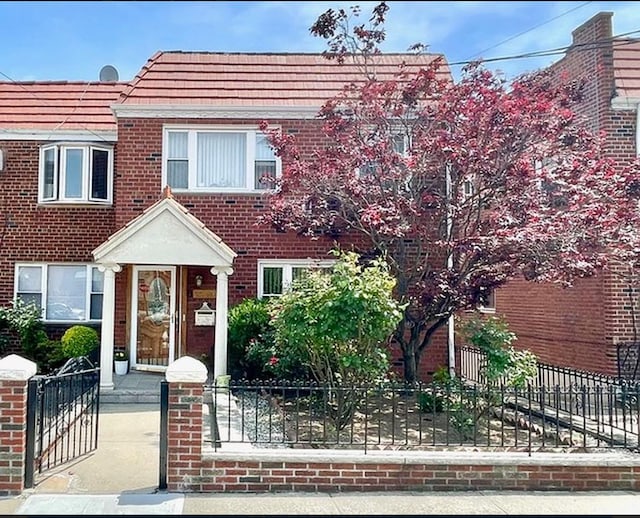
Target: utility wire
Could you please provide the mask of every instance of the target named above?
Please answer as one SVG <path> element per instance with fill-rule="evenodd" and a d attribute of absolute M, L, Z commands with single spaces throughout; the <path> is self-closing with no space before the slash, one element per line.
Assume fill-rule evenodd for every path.
<path fill-rule="evenodd" d="M 506 39 L 492 46 L 480 51 L 465 59 L 471 59 L 481 55 L 500 46 L 521 36 L 530 32 L 562 17 L 587 5 L 593 2 L 591 1 L 587 1 L 571 9 L 556 16 L 534 26 L 528 29 Z"/>
<path fill-rule="evenodd" d="M 534 51 L 526 53 L 500 57 L 472 60 L 466 60 L 448 63 L 450 66 L 465 65 L 477 62 L 486 63 L 491 62 L 530 58 L 550 56 L 555 55 L 562 54 L 569 50 L 580 51 L 587 51 L 607 47 L 611 44 L 615 44 L 616 47 L 635 43 L 640 40 L 628 40 L 630 41 L 618 40 L 620 38 L 634 34 L 640 33 L 640 29 L 638 29 L 609 38 L 581 44 L 572 44 L 567 46 L 538 51 Z"/>
<path fill-rule="evenodd" d="M 551 56 L 565 53 L 570 49 L 577 52 L 593 50 L 600 48 L 605 48 L 612 44 L 616 44 L 616 47 L 635 43 L 640 40 L 631 40 L 625 41 L 619 39 L 634 34 L 640 33 L 639 29 L 608 38 L 582 44 L 573 44 L 567 46 L 515 55 L 474 60 L 466 60 L 447 63 L 450 66 L 455 66 L 466 65 L 477 62 L 484 63 L 541 57 Z M 34 93 L 25 87 L 22 83 L 15 80 L 0 70 L 0 74 L 11 82 L 18 85 L 38 100 L 49 106 L 52 106 L 49 102 L 39 97 Z M 86 130 L 104 141 L 108 141 L 101 136 L 82 124 L 81 126 Z"/>
<path fill-rule="evenodd" d="M 0 75 L 4 77 L 24 90 L 37 100 L 51 107 L 55 107 L 51 103 L 35 94 L 34 92 L 25 87 L 23 83 L 15 80 L 0 70 Z M 87 125 L 80 124 L 81 127 L 104 142 L 110 142 L 101 135 L 86 126 Z M 72 113 L 78 109 L 81 101 L 88 90 L 91 82 L 87 82 L 85 90 L 82 94 L 80 100 L 74 109 Z M 71 114 L 70 114 L 65 118 L 51 131 L 54 131 L 64 124 Z M 3 129 L 1 131 L 6 133 L 9 130 Z M 34 83 L 38 83 L 36 80 Z"/>

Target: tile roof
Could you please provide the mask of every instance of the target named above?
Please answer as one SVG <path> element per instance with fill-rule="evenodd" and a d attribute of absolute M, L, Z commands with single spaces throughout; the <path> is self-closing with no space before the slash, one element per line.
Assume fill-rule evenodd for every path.
<path fill-rule="evenodd" d="M 640 99 L 640 39 L 619 39 L 614 41 L 613 50 L 614 72 L 616 96 L 634 99 Z"/>
<path fill-rule="evenodd" d="M 126 83 L 104 82 L 77 82 L 57 81 L 55 82 L 0 82 L 0 128 L 7 130 L 34 129 L 43 130 L 70 130 L 115 131 L 117 127 L 116 120 L 109 106 L 117 100 Z"/>
<path fill-rule="evenodd" d="M 320 54 L 262 53 L 228 53 L 171 51 L 157 53 L 151 57 L 128 87 L 122 93 L 120 102 L 125 105 L 145 105 L 178 104 L 193 105 L 318 107 L 341 90 L 345 84 L 363 78 L 359 65 L 346 61 L 343 65 L 328 60 Z M 405 60 L 410 68 L 416 71 L 441 55 L 383 54 L 374 57 L 376 74 L 380 79 L 390 79 L 401 63 Z M 451 74 L 445 60 L 440 73 L 442 78 L 451 80 Z"/>

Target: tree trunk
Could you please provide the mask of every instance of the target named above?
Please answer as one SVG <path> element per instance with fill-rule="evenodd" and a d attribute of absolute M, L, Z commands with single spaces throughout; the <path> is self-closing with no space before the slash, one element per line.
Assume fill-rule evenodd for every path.
<path fill-rule="evenodd" d="M 404 379 L 407 384 L 415 384 L 418 380 L 418 370 L 420 359 L 420 353 L 415 343 L 409 341 L 403 348 L 404 372 Z"/>

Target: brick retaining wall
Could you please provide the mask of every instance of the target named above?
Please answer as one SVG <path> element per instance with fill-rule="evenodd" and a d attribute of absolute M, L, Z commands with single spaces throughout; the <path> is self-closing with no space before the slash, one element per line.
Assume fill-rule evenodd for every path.
<path fill-rule="evenodd" d="M 216 452 L 207 443 L 203 449 L 203 388 L 201 383 L 178 382 L 169 385 L 167 491 L 188 492 L 261 492 L 386 491 L 434 491 L 487 489 L 498 490 L 640 490 L 640 456 L 619 452 L 596 454 L 568 454 L 536 453 L 529 457 L 526 453 L 444 452 L 353 452 L 331 450 L 261 449 L 230 451 L 239 445 L 225 444 Z"/>

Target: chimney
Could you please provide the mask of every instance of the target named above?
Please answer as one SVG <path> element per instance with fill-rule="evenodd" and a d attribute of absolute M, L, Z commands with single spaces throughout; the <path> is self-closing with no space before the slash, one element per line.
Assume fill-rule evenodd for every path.
<path fill-rule="evenodd" d="M 600 12 L 574 30 L 572 32 L 573 40 L 572 45 L 583 44 L 605 39 L 612 38 L 613 34 L 612 29 L 612 22 L 613 12 Z"/>

